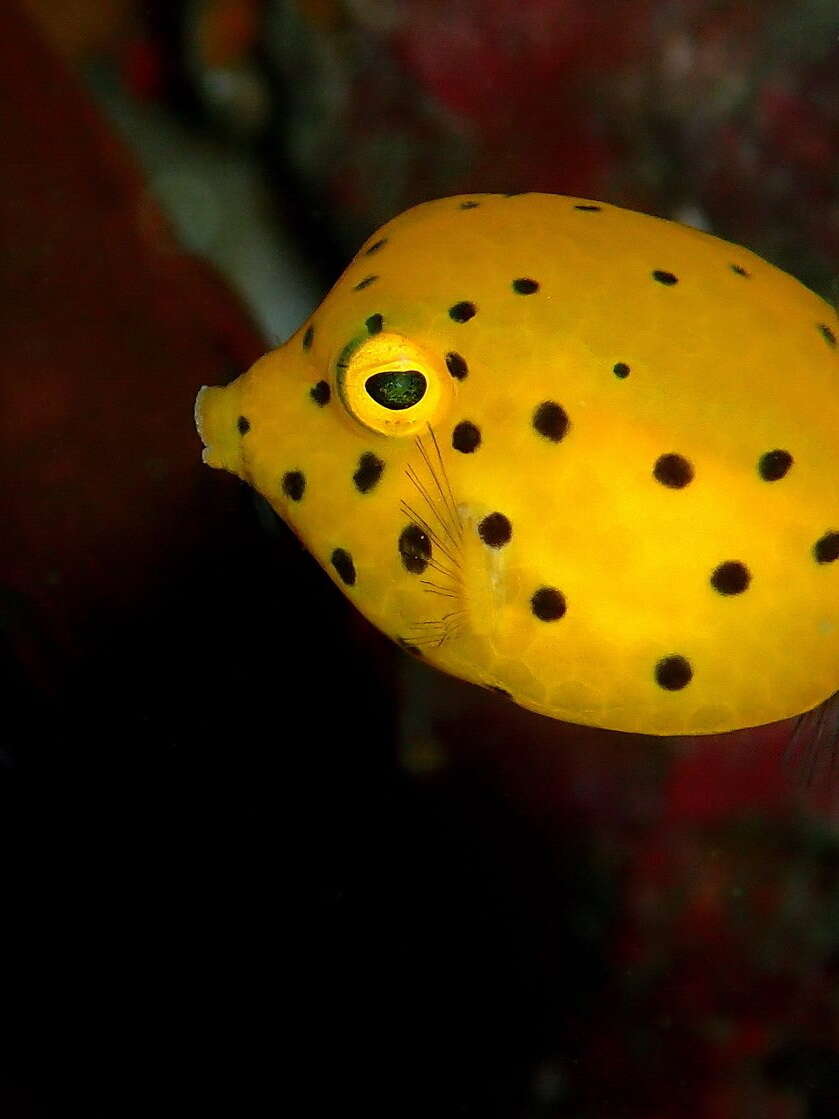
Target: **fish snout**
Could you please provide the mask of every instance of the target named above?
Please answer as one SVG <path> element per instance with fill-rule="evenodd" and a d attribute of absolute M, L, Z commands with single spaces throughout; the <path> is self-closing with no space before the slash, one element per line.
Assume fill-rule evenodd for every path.
<path fill-rule="evenodd" d="M 241 386 L 240 379 L 225 387 L 202 387 L 196 397 L 194 414 L 197 431 L 204 445 L 202 459 L 204 463 L 214 468 L 227 470 L 242 477 L 242 438 L 250 425 L 241 412 Z"/>

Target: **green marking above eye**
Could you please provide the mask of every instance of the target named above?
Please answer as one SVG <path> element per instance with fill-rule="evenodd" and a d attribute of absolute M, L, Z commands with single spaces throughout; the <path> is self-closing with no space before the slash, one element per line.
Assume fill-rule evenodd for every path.
<path fill-rule="evenodd" d="M 366 379 L 365 388 L 370 397 L 380 405 L 391 410 L 401 410 L 414 406 L 425 394 L 427 385 L 424 375 L 416 370 L 377 372 Z"/>

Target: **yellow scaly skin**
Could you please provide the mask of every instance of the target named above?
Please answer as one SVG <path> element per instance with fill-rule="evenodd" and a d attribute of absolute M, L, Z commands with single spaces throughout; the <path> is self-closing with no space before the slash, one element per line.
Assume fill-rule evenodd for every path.
<path fill-rule="evenodd" d="M 746 250 L 690 228 L 584 199 L 528 193 L 441 199 L 410 209 L 370 238 L 307 324 L 228 387 L 202 389 L 195 409 L 207 464 L 234 472 L 259 490 L 371 623 L 445 672 L 508 692 L 520 705 L 561 720 L 650 734 L 702 734 L 767 723 L 808 710 L 839 689 L 839 355 L 835 311 L 800 283 Z M 392 394 L 402 388 L 417 402 L 395 410 Z"/>

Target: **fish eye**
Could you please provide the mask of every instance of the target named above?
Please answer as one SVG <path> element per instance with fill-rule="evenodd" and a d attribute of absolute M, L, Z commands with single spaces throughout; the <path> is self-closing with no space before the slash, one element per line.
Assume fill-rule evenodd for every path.
<path fill-rule="evenodd" d="M 378 372 L 367 378 L 364 388 L 374 401 L 387 409 L 400 410 L 414 406 L 425 395 L 427 382 L 423 374 L 417 370 L 406 370 L 404 371 Z"/>
<path fill-rule="evenodd" d="M 381 332 L 346 345 L 336 361 L 336 381 L 341 401 L 350 417 L 368 429 L 383 435 L 396 436 L 415 435 L 438 421 L 449 408 L 455 391 L 442 354 L 425 351 L 422 346 L 405 336 L 390 332 Z"/>

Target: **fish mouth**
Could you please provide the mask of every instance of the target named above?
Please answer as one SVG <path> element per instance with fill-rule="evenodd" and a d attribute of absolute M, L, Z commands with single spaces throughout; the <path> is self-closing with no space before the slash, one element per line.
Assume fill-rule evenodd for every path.
<path fill-rule="evenodd" d="M 210 467 L 227 470 L 242 478 L 243 472 L 242 439 L 247 430 L 247 420 L 241 413 L 241 378 L 224 387 L 202 386 L 196 397 L 194 409 L 194 423 L 203 444 L 202 461 Z"/>
<path fill-rule="evenodd" d="M 205 434 L 203 424 L 202 401 L 210 386 L 202 386 L 197 393 L 194 406 L 194 423 L 199 436 L 204 444 L 204 449 L 202 452 L 202 460 L 206 461 L 205 457 L 208 438 Z"/>

